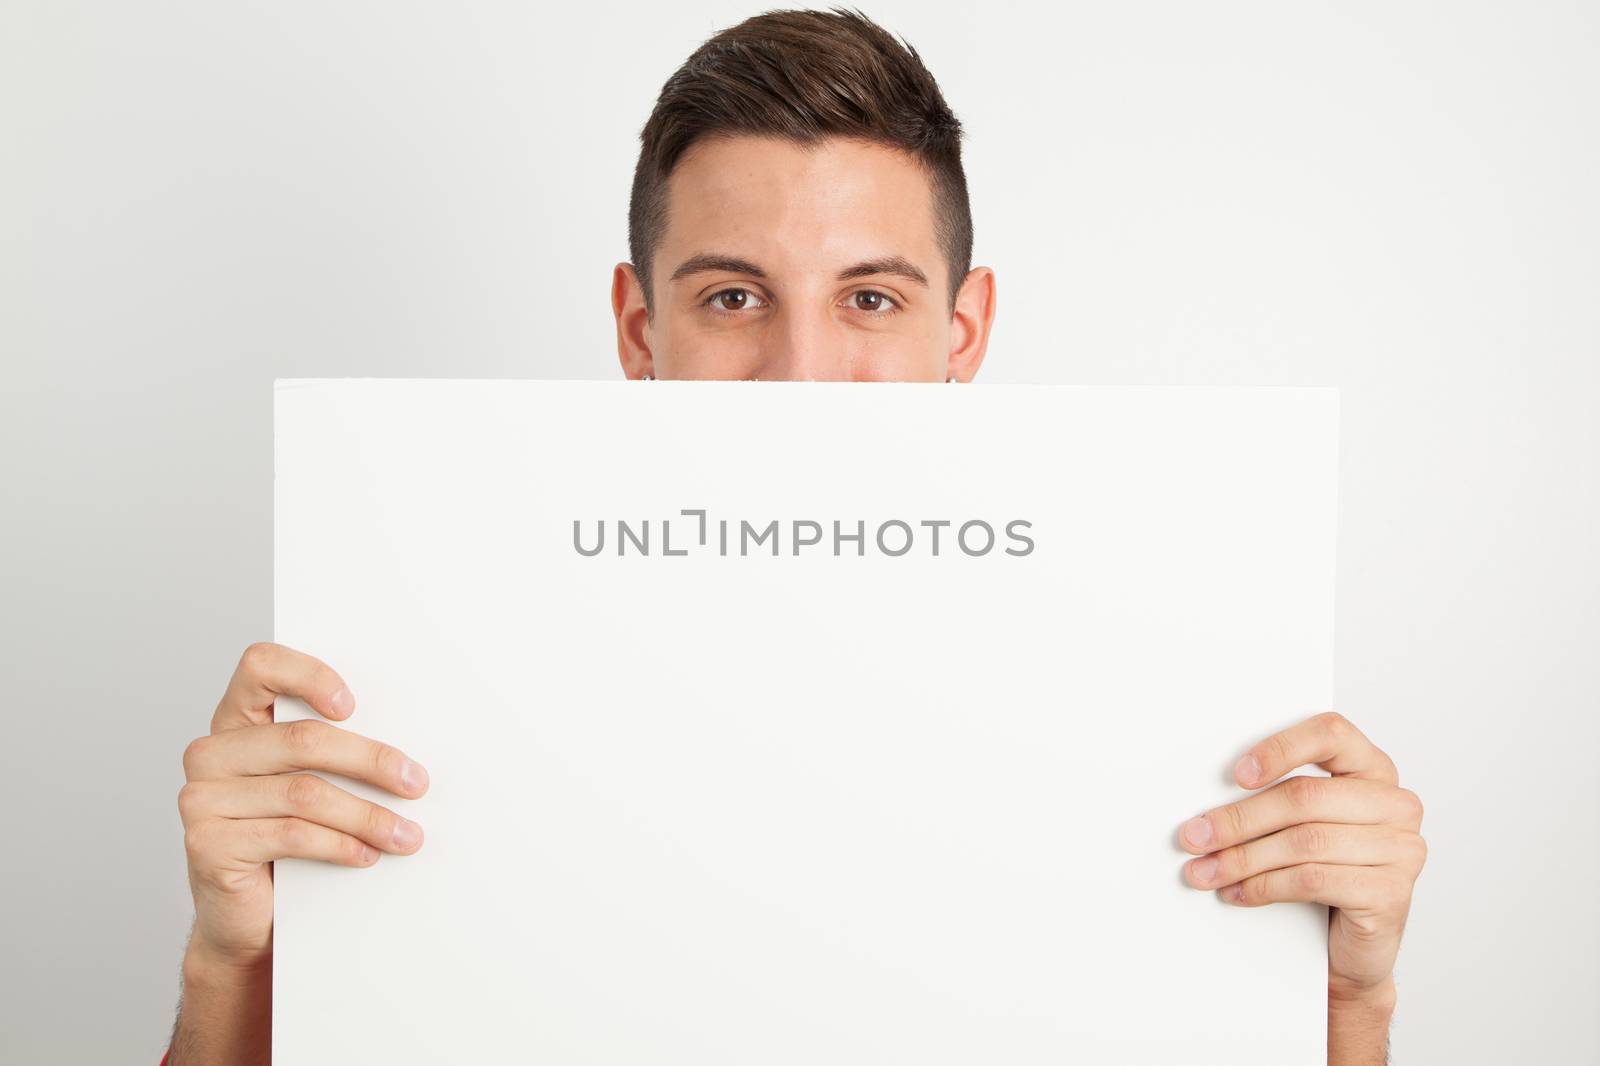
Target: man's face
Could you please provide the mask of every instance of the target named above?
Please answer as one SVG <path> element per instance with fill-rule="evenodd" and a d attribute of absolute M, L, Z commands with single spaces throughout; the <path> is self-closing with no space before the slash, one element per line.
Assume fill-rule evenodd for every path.
<path fill-rule="evenodd" d="M 648 373 L 659 379 L 970 380 L 982 362 L 994 309 L 993 271 L 976 267 L 965 278 L 953 315 L 948 302 L 948 265 L 935 237 L 933 196 L 929 178 L 911 157 L 889 147 L 836 137 L 807 148 L 779 138 L 743 136 L 699 140 L 684 153 L 669 180 L 667 229 L 654 257 L 655 321 L 646 321 L 642 290 L 631 264 L 617 264 L 612 293 L 622 367 L 630 378 Z"/>

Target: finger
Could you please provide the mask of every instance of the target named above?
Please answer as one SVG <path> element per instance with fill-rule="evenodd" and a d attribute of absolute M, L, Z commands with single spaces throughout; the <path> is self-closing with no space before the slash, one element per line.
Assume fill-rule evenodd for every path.
<path fill-rule="evenodd" d="M 210 819 L 190 829 L 186 835 L 191 864 L 202 870 L 240 864 L 255 865 L 284 858 L 300 858 L 325 861 L 348 866 L 369 866 L 378 859 L 379 850 L 348 834 L 295 817 L 251 819 Z"/>
<path fill-rule="evenodd" d="M 1338 776 L 1351 776 L 1398 785 L 1398 773 L 1393 761 L 1348 720 L 1336 712 L 1324 712 L 1271 736 L 1255 746 L 1238 760 L 1235 767 L 1235 778 L 1244 787 L 1257 788 L 1301 766 L 1315 764 Z"/>
<path fill-rule="evenodd" d="M 1220 850 L 1304 822 L 1331 822 L 1374 825 L 1389 822 L 1412 827 L 1413 815 L 1420 820 L 1420 803 L 1412 792 L 1372 781 L 1350 777 L 1295 776 L 1234 803 L 1219 807 L 1191 819 L 1180 830 L 1179 841 L 1184 849 L 1196 854 Z"/>
<path fill-rule="evenodd" d="M 360 798 L 313 774 L 281 774 L 216 781 L 191 781 L 179 792 L 179 806 L 185 825 L 210 817 L 237 819 L 296 817 L 352 835 L 382 850 L 403 854 L 413 853 L 422 845 L 422 826 L 382 806 Z"/>
<path fill-rule="evenodd" d="M 195 739 L 185 751 L 183 763 L 188 781 L 207 780 L 287 773 L 300 770 L 322 770 L 361 780 L 407 798 L 416 798 L 428 790 L 427 770 L 399 749 L 315 718 L 250 726 Z"/>
<path fill-rule="evenodd" d="M 1184 875 L 1192 887 L 1212 889 L 1237 882 L 1260 873 L 1310 862 L 1351 866 L 1384 865 L 1420 869 L 1426 850 L 1420 834 L 1389 825 L 1354 825 L 1334 823 L 1307 822 L 1187 862 Z"/>
<path fill-rule="evenodd" d="M 337 672 L 317 658 L 281 645 L 263 642 L 250 645 L 244 652 L 213 717 L 211 729 L 213 733 L 240 727 L 271 722 L 274 704 L 279 695 L 301 698 L 322 716 L 335 720 L 347 719 L 354 710 L 354 699 L 348 687 Z"/>
<path fill-rule="evenodd" d="M 1250 907 L 1279 902 L 1311 902 L 1348 910 L 1404 910 L 1409 900 L 1411 883 L 1386 866 L 1347 866 L 1317 863 L 1308 863 L 1260 873 L 1223 889 L 1218 894 L 1225 902 Z"/>

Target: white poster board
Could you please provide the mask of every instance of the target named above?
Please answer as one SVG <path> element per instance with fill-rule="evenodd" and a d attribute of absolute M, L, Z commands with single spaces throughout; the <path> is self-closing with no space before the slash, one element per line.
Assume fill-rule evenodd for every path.
<path fill-rule="evenodd" d="M 432 789 L 416 802 L 338 780 L 424 825 L 424 848 L 362 869 L 299 861 L 277 863 L 273 1035 L 277 1063 L 821 1064 L 1310 1063 L 1325 1055 L 1326 909 L 1306 904 L 1239 909 L 1183 884 L 1175 831 L 1188 816 L 1242 795 L 1228 772 L 1245 746 L 1332 704 L 1337 394 L 1330 390 L 853 383 L 289 380 L 276 389 L 276 640 L 326 659 L 350 682 L 358 708 L 343 727 L 396 745 L 428 767 Z M 279 720 L 311 713 L 282 700 Z"/>

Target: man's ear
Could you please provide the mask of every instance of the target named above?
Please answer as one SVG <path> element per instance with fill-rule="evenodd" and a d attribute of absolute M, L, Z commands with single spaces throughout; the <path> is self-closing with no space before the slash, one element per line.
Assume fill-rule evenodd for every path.
<path fill-rule="evenodd" d="M 611 301 L 616 321 L 619 361 L 627 379 L 637 379 L 647 374 L 654 376 L 653 361 L 649 340 L 648 318 L 643 289 L 631 263 L 622 262 L 615 266 L 613 278 Z"/>
<path fill-rule="evenodd" d="M 957 293 L 952 324 L 952 348 L 948 361 L 947 378 L 952 377 L 959 382 L 970 382 L 976 374 L 984 358 L 996 308 L 995 272 L 989 267 L 977 267 L 970 270 Z"/>

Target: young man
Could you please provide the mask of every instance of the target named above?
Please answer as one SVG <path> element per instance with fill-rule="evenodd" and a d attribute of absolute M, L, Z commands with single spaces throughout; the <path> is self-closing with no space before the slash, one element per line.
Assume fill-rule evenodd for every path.
<path fill-rule="evenodd" d="M 995 309 L 994 271 L 970 266 L 972 225 L 960 155 L 961 127 L 915 52 L 857 13 L 768 12 L 712 37 L 669 79 L 644 130 L 630 206 L 630 262 L 615 267 L 611 291 L 622 368 L 628 377 L 970 381 L 983 361 Z M 246 649 L 212 718 L 211 729 L 184 752 L 187 782 L 178 795 L 197 917 L 183 964 L 183 1000 L 168 1061 L 174 1065 L 270 1061 L 273 859 L 290 856 L 370 867 L 382 852 L 411 855 L 422 845 L 421 827 L 301 770 L 331 770 L 413 799 L 429 788 L 423 766 L 389 745 L 314 721 L 273 724 L 274 698 L 298 696 L 333 722 L 349 719 L 356 701 L 333 668 L 306 654 L 268 643 Z M 1335 776 L 1293 778 L 1186 821 L 1180 832 L 1188 883 L 1240 906 L 1314 900 L 1330 906 L 1329 1062 L 1382 1063 L 1394 998 L 1392 970 L 1424 850 L 1418 797 L 1399 787 L 1394 764 L 1354 726 L 1330 712 L 1268 738 L 1239 760 L 1234 776 L 1248 790 L 1312 762 Z"/>

